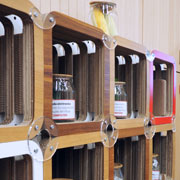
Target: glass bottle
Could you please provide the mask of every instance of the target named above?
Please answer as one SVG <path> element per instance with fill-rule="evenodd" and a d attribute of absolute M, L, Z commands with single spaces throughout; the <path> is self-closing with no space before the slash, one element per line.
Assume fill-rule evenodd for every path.
<path fill-rule="evenodd" d="M 119 163 L 115 163 L 114 166 L 114 180 L 123 180 L 123 176 L 122 169 L 123 165 Z"/>
<path fill-rule="evenodd" d="M 117 30 L 118 24 L 118 16 L 116 10 L 116 4 L 111 2 L 99 1 L 93 1 L 95 2 L 90 2 L 90 16 L 92 24 L 97 27 L 103 30 L 107 35 L 114 36 L 118 35 L 118 28 Z"/>
<path fill-rule="evenodd" d="M 74 91 L 72 75 L 64 74 L 54 74 L 53 77 L 53 93 L 52 112 L 52 118 L 57 122 L 61 122 L 74 121 L 75 119 L 75 95 L 74 97 L 75 91 Z"/>
<path fill-rule="evenodd" d="M 125 82 L 115 82 L 115 97 L 114 110 L 114 114 L 116 118 L 121 118 L 119 119 L 126 118 L 127 118 L 128 111 L 127 110 L 127 96 L 124 86 L 125 86 Z"/>
<path fill-rule="evenodd" d="M 153 154 L 152 167 L 152 180 L 160 180 L 160 167 L 157 157 L 158 159 L 158 154 Z"/>

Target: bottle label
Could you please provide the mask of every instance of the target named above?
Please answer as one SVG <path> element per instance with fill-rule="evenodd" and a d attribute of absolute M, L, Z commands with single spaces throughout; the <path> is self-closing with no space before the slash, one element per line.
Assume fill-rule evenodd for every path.
<path fill-rule="evenodd" d="M 53 100 L 52 111 L 52 116 L 53 120 L 69 119 L 75 119 L 75 100 L 66 100 L 62 99 L 64 100 Z"/>
<path fill-rule="evenodd" d="M 160 180 L 160 171 L 152 171 L 152 180 Z"/>
<path fill-rule="evenodd" d="M 117 117 L 123 117 L 127 116 L 127 101 L 115 101 L 114 108 L 114 115 Z"/>

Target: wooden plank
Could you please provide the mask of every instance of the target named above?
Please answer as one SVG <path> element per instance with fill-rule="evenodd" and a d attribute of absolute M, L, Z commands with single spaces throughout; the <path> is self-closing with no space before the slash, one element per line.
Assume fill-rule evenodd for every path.
<path fill-rule="evenodd" d="M 73 123 L 69 124 L 71 123 L 61 124 L 59 122 L 58 127 L 59 135 L 62 136 L 72 134 L 77 134 L 84 133 L 95 132 L 100 131 L 100 122 L 86 122 L 82 123 L 76 122 L 77 123 Z"/>
<path fill-rule="evenodd" d="M 110 153 L 109 148 L 104 147 L 104 180 L 109 180 L 109 165 L 110 167 L 109 160 L 110 162 L 109 157 L 109 151 Z"/>
<path fill-rule="evenodd" d="M 29 14 L 30 9 L 33 7 L 32 3 L 30 1 L 26 0 L 22 0 L 12 1 L 13 0 L 9 1 L 5 0 L 1 0 L 0 4 L 10 7 L 11 7 L 18 10 L 23 12 L 27 14 Z"/>
<path fill-rule="evenodd" d="M 165 131 L 172 130 L 172 124 L 163 124 L 165 125 L 160 125 L 156 126 L 156 132 L 160 132 Z"/>
<path fill-rule="evenodd" d="M 144 118 L 137 118 L 135 119 L 120 119 L 116 121 L 116 125 L 117 129 L 124 129 L 129 128 L 129 129 L 141 127 L 144 127 Z"/>
<path fill-rule="evenodd" d="M 53 60 L 52 53 L 52 31 L 51 29 L 49 30 L 44 31 L 44 37 L 43 35 L 44 43 L 43 41 L 44 48 L 43 53 L 44 51 L 44 116 L 52 118 L 52 95 L 53 94 L 52 89 L 53 89 L 52 84 L 53 84 L 52 79 L 52 63 L 53 65 L 52 58 Z"/>
<path fill-rule="evenodd" d="M 43 163 L 43 178 L 44 176 L 43 180 L 52 180 L 52 159 L 48 160 Z"/>
<path fill-rule="evenodd" d="M 133 41 L 129 40 L 125 38 L 119 37 L 121 36 L 116 36 L 115 38 L 117 42 L 118 46 L 116 48 L 117 53 L 119 51 L 121 51 L 121 47 L 123 52 L 123 49 L 128 53 L 129 50 L 129 54 L 135 53 L 135 52 L 139 54 L 143 54 L 145 55 L 147 50 L 146 47 L 139 43 L 137 43 Z"/>
<path fill-rule="evenodd" d="M 74 31 L 79 34 L 80 33 L 85 34 L 91 37 L 97 38 L 98 39 L 102 39 L 103 31 L 95 27 L 82 22 L 78 20 L 65 15 L 60 13 L 54 12 L 51 13 L 56 17 L 56 25 L 63 27 L 63 28 L 72 30 L 74 30 L 70 32 L 74 33 L 72 32 Z"/>
<path fill-rule="evenodd" d="M 103 106 L 104 113 L 103 111 L 104 115 L 109 115 L 110 113 L 114 114 L 114 112 L 110 112 L 110 110 L 112 111 L 114 110 L 109 108 L 113 108 L 113 106 L 112 102 L 114 98 L 112 98 L 112 94 L 110 94 L 111 92 L 110 93 L 110 88 L 113 88 L 110 85 L 114 82 L 109 81 L 112 80 L 109 78 L 113 78 L 113 73 L 112 76 L 110 70 L 113 70 L 109 68 L 111 68 L 111 64 L 110 57 L 113 57 L 113 54 L 110 53 L 107 49 L 108 48 L 103 47 L 104 53 L 104 71 L 102 72 L 104 72 L 103 76 L 104 74 L 103 80 L 104 78 L 104 90 L 103 94 L 104 96 L 103 100 L 104 108 Z M 111 101 L 111 105 L 109 102 Z M 113 87 L 114 90 L 114 85 Z M 111 95 L 111 99 L 110 98 Z M 113 94 L 114 96 L 114 93 Z"/>
<path fill-rule="evenodd" d="M 43 106 L 44 102 L 44 42 L 43 37 L 44 39 L 43 30 L 39 29 L 35 24 L 34 26 L 34 67 L 35 79 L 35 83 L 34 88 L 35 86 L 34 99 L 34 119 L 36 119 L 43 116 L 44 108 Z"/>
<path fill-rule="evenodd" d="M 114 180 L 114 147 L 110 147 L 112 148 L 109 148 L 109 180 Z"/>
<path fill-rule="evenodd" d="M 88 144 L 96 142 L 101 142 L 101 139 L 100 132 L 91 132 L 93 133 L 89 133 L 70 135 L 57 137 L 57 141 L 59 142 L 58 149 L 68 147 L 77 146 L 85 144 Z"/>
<path fill-rule="evenodd" d="M 114 95 L 115 79 L 115 53 L 114 51 L 110 51 L 110 56 L 109 58 L 111 59 L 110 64 L 110 114 L 114 114 L 114 102 L 115 98 Z"/>
<path fill-rule="evenodd" d="M 153 144 L 152 139 L 148 140 L 147 138 L 146 141 L 146 160 L 145 175 L 145 179 L 148 180 L 152 180 L 152 156 Z"/>

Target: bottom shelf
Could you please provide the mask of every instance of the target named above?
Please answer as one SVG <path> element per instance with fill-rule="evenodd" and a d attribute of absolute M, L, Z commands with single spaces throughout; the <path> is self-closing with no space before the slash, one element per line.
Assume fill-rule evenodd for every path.
<path fill-rule="evenodd" d="M 114 159 L 115 163 L 119 163 L 123 165 L 122 169 L 122 173 L 124 177 L 125 180 L 144 180 L 145 178 L 145 169 L 146 153 L 145 155 L 146 149 L 146 141 L 144 136 L 134 136 L 136 137 L 132 137 L 121 139 L 119 139 L 115 145 L 114 150 Z"/>
<path fill-rule="evenodd" d="M 58 178 L 67 178 L 75 180 L 102 180 L 105 178 L 103 177 L 104 171 L 103 173 L 104 167 L 104 148 L 102 144 L 100 143 L 95 143 L 97 144 L 92 144 L 75 147 L 66 148 L 57 150 L 55 154 L 52 159 L 52 161 L 53 179 Z"/>
<path fill-rule="evenodd" d="M 153 141 L 153 154 L 156 154 L 157 157 L 156 158 L 159 163 L 160 170 L 160 174 L 165 177 L 169 177 L 167 178 L 170 179 L 173 177 L 173 132 L 171 131 L 167 131 L 169 132 L 161 133 L 156 133 L 154 138 Z"/>
<path fill-rule="evenodd" d="M 33 180 L 32 177 L 32 161 L 30 156 L 26 155 L 24 156 L 19 156 L 7 158 L 0 159 L 0 170 L 1 168 L 0 175 L 0 179 L 5 180 Z"/>

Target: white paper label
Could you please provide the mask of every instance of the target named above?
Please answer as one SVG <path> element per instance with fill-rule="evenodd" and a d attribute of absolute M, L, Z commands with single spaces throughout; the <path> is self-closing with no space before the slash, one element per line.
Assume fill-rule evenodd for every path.
<path fill-rule="evenodd" d="M 115 101 L 114 108 L 114 115 L 117 117 L 123 117 L 127 116 L 127 101 Z"/>
<path fill-rule="evenodd" d="M 152 171 L 152 180 L 160 180 L 160 172 L 158 171 Z"/>
<path fill-rule="evenodd" d="M 75 100 L 53 100 L 52 112 L 52 116 L 53 120 L 68 119 L 74 119 L 75 117 Z"/>

